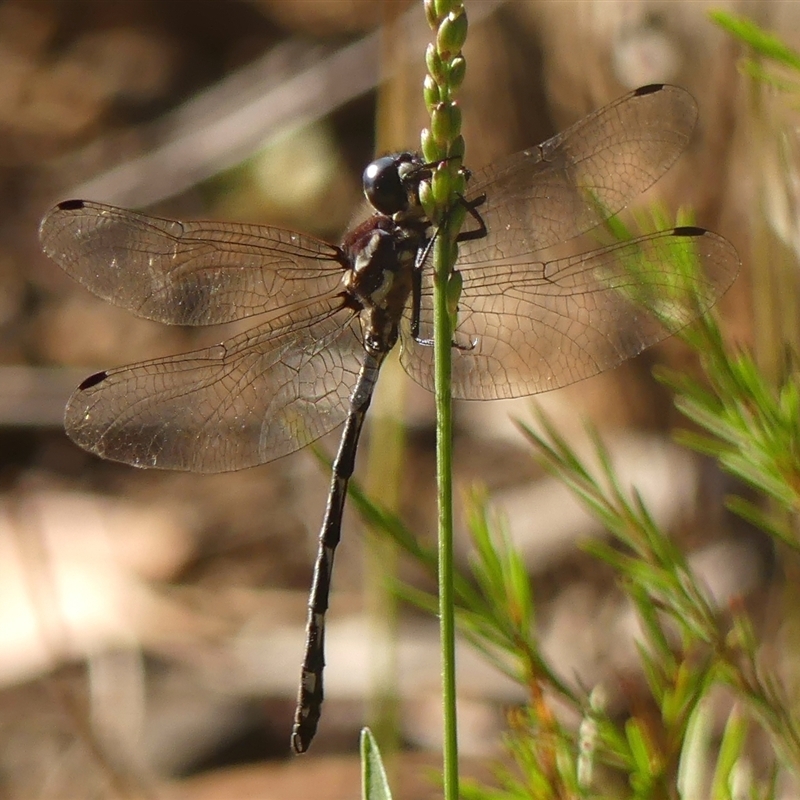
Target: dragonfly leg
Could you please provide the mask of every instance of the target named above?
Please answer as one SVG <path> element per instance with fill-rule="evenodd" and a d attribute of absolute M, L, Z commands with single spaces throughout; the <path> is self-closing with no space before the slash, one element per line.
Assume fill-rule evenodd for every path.
<path fill-rule="evenodd" d="M 417 343 L 423 346 L 433 346 L 433 339 L 424 338 L 419 336 L 421 308 L 422 284 L 422 271 L 438 233 L 438 228 L 427 242 L 425 247 L 418 252 L 412 277 L 412 290 L 411 335 Z M 487 200 L 484 194 L 468 202 L 461 194 L 458 198 L 459 202 L 480 227 L 476 230 L 459 232 L 456 242 L 470 241 L 483 238 L 489 233 L 485 222 L 477 209 Z M 457 342 L 453 340 L 450 346 L 460 351 L 468 351 L 474 349 L 477 343 L 473 341 L 466 345 Z"/>
<path fill-rule="evenodd" d="M 485 238 L 488 233 L 488 229 L 483 218 L 477 209 L 488 199 L 484 193 L 473 200 L 468 201 L 461 195 L 459 195 L 459 202 L 465 210 L 473 219 L 479 225 L 478 229 L 469 231 L 461 231 L 456 240 L 458 242 L 470 241 Z"/>

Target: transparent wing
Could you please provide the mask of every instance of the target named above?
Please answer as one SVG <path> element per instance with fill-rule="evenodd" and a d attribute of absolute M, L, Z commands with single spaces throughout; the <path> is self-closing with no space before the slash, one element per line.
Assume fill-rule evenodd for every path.
<path fill-rule="evenodd" d="M 491 399 L 523 396 L 561 387 L 617 365 L 677 331 L 707 311 L 730 286 L 738 273 L 740 259 L 732 245 L 720 236 L 698 228 L 681 227 L 589 252 L 546 262 L 532 262 L 530 258 L 516 257 L 466 269 L 458 310 L 457 346 L 453 350 L 453 396 L 466 399 Z M 433 348 L 415 341 L 410 335 L 410 311 L 403 320 L 401 362 L 410 376 L 424 387 L 433 390 Z M 424 276 L 422 320 L 430 320 L 432 300 L 430 275 Z M 429 321 L 420 329 L 421 338 L 433 337 Z"/>
<path fill-rule="evenodd" d="M 334 428 L 345 419 L 363 351 L 354 312 L 331 303 L 329 313 L 309 321 L 288 321 L 255 328 L 215 346 L 180 355 L 148 361 L 99 373 L 89 378 L 73 393 L 64 416 L 67 433 L 78 445 L 105 458 L 137 466 L 211 473 L 234 470 L 261 464 L 294 451 Z"/>
<path fill-rule="evenodd" d="M 339 249 L 308 236 L 276 228 L 224 222 L 177 222 L 87 201 L 70 200 L 56 206 L 42 219 L 40 237 L 44 252 L 86 288 L 102 298 L 146 318 L 170 324 L 201 325 L 223 323 L 272 310 L 311 306 L 337 288 L 345 267 Z"/>
<path fill-rule="evenodd" d="M 656 85 L 638 89 L 596 111 L 537 147 L 517 153 L 474 174 L 469 183 L 468 200 L 485 194 L 486 200 L 478 209 L 489 231 L 485 238 L 460 244 L 459 269 L 465 271 L 470 264 L 491 262 L 531 253 L 568 240 L 589 230 L 624 208 L 667 171 L 687 146 L 697 119 L 697 104 L 687 91 L 670 85 Z"/>

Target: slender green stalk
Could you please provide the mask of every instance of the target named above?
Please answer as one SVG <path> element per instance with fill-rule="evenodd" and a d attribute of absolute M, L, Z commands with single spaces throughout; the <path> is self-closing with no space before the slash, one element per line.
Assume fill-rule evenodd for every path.
<path fill-rule="evenodd" d="M 439 603 L 443 682 L 443 787 L 445 800 L 457 800 L 459 795 L 456 709 L 454 567 L 453 548 L 451 354 L 454 311 L 458 301 L 452 288 L 458 285 L 453 272 L 457 254 L 456 237 L 464 216 L 458 204 L 458 196 L 464 192 L 464 179 L 461 171 L 464 143 L 460 133 L 460 111 L 452 96 L 465 75 L 465 62 L 461 54 L 467 31 L 466 14 L 461 0 L 425 0 L 425 12 L 436 39 L 425 54 L 428 71 L 424 88 L 426 105 L 431 115 L 431 127 L 422 133 L 422 150 L 427 163 L 436 164 L 430 183 L 421 188 L 421 200 L 437 231 L 434 247 L 434 312 L 435 392 L 437 415 L 437 456 L 439 591 Z"/>
<path fill-rule="evenodd" d="M 435 244 L 434 259 L 436 279 L 434 336 L 435 340 L 435 393 L 437 420 L 437 476 L 438 528 L 438 576 L 442 677 L 442 692 L 444 715 L 444 800 L 458 797 L 455 649 L 454 557 L 453 548 L 451 355 L 450 344 L 452 333 L 447 304 L 446 283 L 450 266 L 449 229 L 445 222 L 443 233 Z"/>

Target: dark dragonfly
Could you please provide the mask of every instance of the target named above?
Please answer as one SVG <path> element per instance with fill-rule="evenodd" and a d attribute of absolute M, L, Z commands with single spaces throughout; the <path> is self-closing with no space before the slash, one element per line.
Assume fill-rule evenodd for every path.
<path fill-rule="evenodd" d="M 347 485 L 353 470 L 357 442 L 382 361 L 399 339 L 403 368 L 420 385 L 432 390 L 432 278 L 424 255 L 434 233 L 419 204 L 419 185 L 432 171 L 418 156 L 406 153 L 374 161 L 364 173 L 364 186 L 375 213 L 334 246 L 305 235 L 271 227 L 218 222 L 182 223 L 80 200 L 63 201 L 46 215 L 39 230 L 43 248 L 65 271 L 95 294 L 140 316 L 168 324 L 211 325 L 254 317 L 254 327 L 213 347 L 96 373 L 79 386 L 66 407 L 65 428 L 75 443 L 103 457 L 137 466 L 215 473 L 263 464 L 300 448 L 345 422 L 321 532 L 310 598 L 306 650 L 292 740 L 293 750 L 304 753 L 316 732 L 323 696 L 324 622 Z M 611 368 L 675 332 L 709 309 L 733 282 L 740 265 L 735 249 L 723 237 L 696 227 L 676 228 L 585 252 L 557 249 L 616 214 L 664 173 L 687 146 L 698 115 L 693 98 L 681 88 L 659 84 L 639 89 L 595 112 L 543 144 L 511 156 L 473 175 L 465 202 L 473 211 L 466 224 L 481 229 L 461 242 L 457 267 L 463 278 L 453 350 L 453 393 L 464 399 L 512 398 L 557 388 Z M 687 252 L 703 267 L 690 287 L 684 275 Z"/>

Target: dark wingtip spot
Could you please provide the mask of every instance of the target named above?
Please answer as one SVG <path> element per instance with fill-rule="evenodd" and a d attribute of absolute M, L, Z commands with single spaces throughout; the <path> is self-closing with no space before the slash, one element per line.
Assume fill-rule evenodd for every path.
<path fill-rule="evenodd" d="M 642 96 L 654 93 L 660 91 L 664 88 L 665 84 L 661 83 L 657 84 L 651 84 L 640 87 L 633 92 L 637 96 Z"/>
<path fill-rule="evenodd" d="M 108 373 L 105 371 L 100 371 L 88 377 L 79 385 L 78 389 L 79 391 L 86 390 L 95 386 L 100 383 L 108 377 Z"/>
<path fill-rule="evenodd" d="M 72 199 L 63 201 L 57 205 L 57 209 L 64 211 L 79 210 L 84 208 L 85 204 L 84 200 L 76 199 Z"/>
<path fill-rule="evenodd" d="M 696 226 L 681 226 L 683 227 L 678 227 L 673 230 L 673 235 L 688 237 L 693 237 L 705 235 L 708 232 L 704 229 Z"/>

